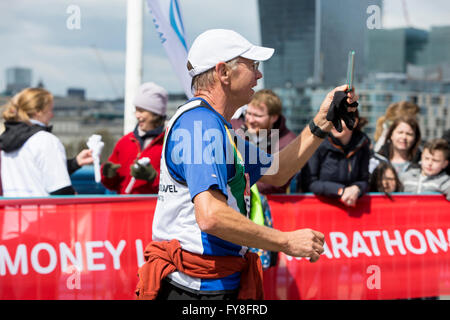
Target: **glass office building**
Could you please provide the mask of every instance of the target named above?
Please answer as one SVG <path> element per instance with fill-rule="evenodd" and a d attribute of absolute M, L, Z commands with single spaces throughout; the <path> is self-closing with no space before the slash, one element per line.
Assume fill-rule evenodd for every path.
<path fill-rule="evenodd" d="M 428 35 L 428 42 L 425 50 L 421 54 L 420 64 L 430 66 L 442 64 L 446 64 L 450 63 L 450 26 L 442 26 L 438 27 L 432 27 Z"/>
<path fill-rule="evenodd" d="M 400 28 L 396 29 L 381 29 L 369 30 L 368 35 L 366 53 L 367 68 L 368 73 L 388 72 L 393 73 L 405 73 L 407 64 L 418 65 L 422 64 L 424 57 L 423 57 L 428 40 L 428 34 L 425 30 L 421 30 L 412 28 Z"/>
<path fill-rule="evenodd" d="M 367 78 L 361 83 L 356 83 L 359 97 L 359 106 L 360 116 L 367 119 L 368 123 L 363 129 L 373 140 L 377 119 L 383 115 L 390 104 L 404 100 L 416 103 L 420 108 L 420 114 L 418 118 L 423 141 L 435 138 L 441 137 L 445 130 L 450 127 L 450 81 L 410 80 L 406 75 L 378 74 L 373 77 Z M 298 134 L 316 113 L 320 105 L 330 88 L 317 88 L 291 89 L 281 88 L 275 90 L 284 102 L 286 100 L 290 101 L 289 107 L 295 105 L 295 108 L 287 108 L 286 115 L 291 122 L 291 129 Z"/>
<path fill-rule="evenodd" d="M 6 86 L 5 95 L 13 95 L 17 93 L 23 89 L 31 86 L 32 78 L 32 70 L 28 68 L 13 67 L 6 69 Z"/>
<path fill-rule="evenodd" d="M 333 86 L 342 83 L 346 78 L 348 51 L 356 50 L 355 67 L 355 78 L 360 79 L 364 73 L 365 45 L 366 34 L 368 30 L 367 23 L 368 16 L 367 9 L 369 5 L 377 5 L 381 8 L 382 0 L 364 0 L 360 1 L 344 0 L 327 1 L 323 0 L 259 0 L 259 10 L 262 45 L 275 48 L 275 55 L 264 64 L 265 87 L 269 88 L 284 87 L 288 81 L 296 86 L 303 84 L 320 84 Z"/>
<path fill-rule="evenodd" d="M 259 7 L 261 38 L 262 45 L 275 48 L 275 53 L 270 60 L 264 62 L 264 83 L 266 88 L 274 89 L 283 101 L 283 111 L 287 120 L 287 127 L 296 132 L 301 131 L 310 119 L 309 115 L 320 106 L 312 103 L 308 88 L 321 87 L 333 87 L 346 82 L 348 52 L 355 49 L 355 81 L 361 81 L 365 72 L 365 42 L 368 30 L 367 23 L 369 16 L 366 9 L 371 5 L 378 5 L 381 12 L 382 0 L 363 0 L 359 1 L 345 0 L 277 0 L 259 0 Z"/>
<path fill-rule="evenodd" d="M 360 96 L 360 113 L 370 121 L 364 130 L 372 139 L 377 120 L 391 103 L 405 100 L 414 102 L 421 108 L 420 123 L 424 140 L 441 136 L 444 130 L 450 126 L 450 27 L 434 27 L 429 31 L 412 28 L 382 29 L 370 29 L 368 25 L 370 15 L 367 10 L 370 5 L 376 5 L 381 9 L 382 1 L 322 0 L 259 0 L 260 21 L 262 45 L 275 48 L 274 56 L 264 63 L 264 87 L 272 89 L 279 95 L 283 103 L 283 112 L 286 117 L 286 126 L 298 134 L 316 113 L 327 92 L 336 86 L 346 82 L 347 56 L 350 49 L 356 50 L 355 69 L 355 86 Z"/>

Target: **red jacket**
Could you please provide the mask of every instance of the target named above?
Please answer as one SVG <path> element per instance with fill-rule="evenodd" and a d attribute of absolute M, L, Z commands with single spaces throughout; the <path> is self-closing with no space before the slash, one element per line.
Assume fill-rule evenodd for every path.
<path fill-rule="evenodd" d="M 144 254 L 145 262 L 138 270 L 139 281 L 135 292 L 138 300 L 152 300 L 156 298 L 161 284 L 161 280 L 174 271 L 178 270 L 191 276 L 206 279 L 212 279 L 225 277 L 239 271 L 241 272 L 241 282 L 238 295 L 239 300 L 264 300 L 263 283 L 263 274 L 261 261 L 256 253 L 248 251 L 244 257 L 236 256 L 211 256 L 191 253 L 182 249 L 178 240 L 174 239 L 169 241 L 151 242 L 146 246 Z"/>
<path fill-rule="evenodd" d="M 159 185 L 160 163 L 164 137 L 164 130 L 161 134 L 154 138 L 148 146 L 142 151 L 140 145 L 133 132 L 131 132 L 120 139 L 115 146 L 113 151 L 108 160 L 109 161 L 116 164 L 120 164 L 121 166 L 117 171 L 117 175 L 112 178 L 106 178 L 103 174 L 103 164 L 101 169 L 102 174 L 101 181 L 104 186 L 109 189 L 115 191 L 119 194 L 124 194 L 127 187 L 132 177 L 130 173 L 130 168 L 135 161 L 144 157 L 149 157 L 151 164 L 157 172 L 156 178 L 150 183 L 144 180 L 137 179 L 130 193 L 133 194 L 154 194 L 158 193 Z"/>

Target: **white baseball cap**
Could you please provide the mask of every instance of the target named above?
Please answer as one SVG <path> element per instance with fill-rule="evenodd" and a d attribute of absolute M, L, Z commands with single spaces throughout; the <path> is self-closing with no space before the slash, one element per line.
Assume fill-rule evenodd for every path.
<path fill-rule="evenodd" d="M 160 86 L 152 82 L 148 82 L 142 84 L 138 89 L 135 95 L 133 103 L 135 107 L 139 107 L 152 112 L 159 115 L 165 116 L 166 114 L 168 98 L 168 94 L 166 90 Z"/>
<path fill-rule="evenodd" d="M 235 31 L 224 29 L 212 29 L 204 32 L 195 39 L 188 53 L 188 66 L 189 74 L 193 77 L 202 73 L 214 67 L 218 62 L 226 62 L 240 56 L 251 60 L 260 61 L 268 60 L 274 54 L 274 49 L 270 48 L 253 45 L 246 39 Z"/>

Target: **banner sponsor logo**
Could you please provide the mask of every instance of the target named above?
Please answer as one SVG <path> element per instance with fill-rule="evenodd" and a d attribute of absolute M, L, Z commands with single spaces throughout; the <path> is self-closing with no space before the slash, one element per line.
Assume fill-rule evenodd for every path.
<path fill-rule="evenodd" d="M 338 259 L 343 257 L 350 258 L 357 258 L 362 255 L 369 257 L 381 255 L 380 246 L 384 254 L 391 256 L 411 254 L 420 255 L 426 254 L 430 252 L 435 253 L 447 252 L 450 241 L 450 230 L 437 229 L 433 231 L 428 229 L 423 232 L 415 229 L 409 229 L 402 233 L 398 230 L 391 231 L 385 230 L 361 231 L 354 231 L 351 239 L 343 232 L 336 231 L 328 233 L 327 241 L 324 246 L 324 251 L 323 255 L 329 259 Z M 286 255 L 288 261 L 294 259 L 301 260 L 302 258 Z"/>
<path fill-rule="evenodd" d="M 74 242 L 74 250 L 70 249 L 68 245 L 64 242 L 60 242 L 57 246 L 44 242 L 39 242 L 34 245 L 20 244 L 14 248 L 9 248 L 4 245 L 0 245 L 0 276 L 20 274 L 25 275 L 32 271 L 39 274 L 48 274 L 59 268 L 61 272 L 72 272 L 68 269 L 74 267 L 80 272 L 87 271 L 105 271 L 107 267 L 117 270 L 121 268 L 120 258 L 126 245 L 126 240 L 120 240 L 115 247 L 109 240 L 103 241 L 88 241 L 83 243 L 79 242 Z M 112 264 L 107 264 L 105 260 L 107 254 L 112 260 Z M 142 255 L 142 250 L 138 254 Z M 140 245 L 139 249 L 143 248 Z"/>
<path fill-rule="evenodd" d="M 325 202 L 314 196 L 268 196 L 275 228 L 286 231 L 310 227 L 325 234 L 325 251 L 316 263 L 279 253 L 279 264 L 264 272 L 265 299 L 399 299 L 450 294 L 449 248 L 450 244 L 450 203 L 442 196 L 393 196 L 393 202 L 384 196 L 367 195 L 359 199 L 357 208 L 344 208 L 337 203 Z M 0 299 L 134 299 L 134 292 L 137 282 L 137 269 L 144 264 L 144 248 L 151 241 L 153 215 L 157 197 L 109 196 L 105 197 L 84 197 L 28 199 L 25 206 L 23 199 L 0 199 Z M 167 192 L 175 191 L 171 186 L 163 186 Z"/>

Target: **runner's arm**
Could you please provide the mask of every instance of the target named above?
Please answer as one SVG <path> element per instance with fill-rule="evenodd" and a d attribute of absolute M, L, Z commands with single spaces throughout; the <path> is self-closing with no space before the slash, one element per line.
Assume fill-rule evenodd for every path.
<path fill-rule="evenodd" d="M 272 164 L 263 177 L 258 181 L 278 186 L 282 186 L 296 173 L 300 170 L 314 153 L 323 140 L 312 133 L 308 126 L 303 130 L 299 136 L 279 152 L 273 155 Z M 336 91 L 346 91 L 349 86 L 345 85 L 336 88 L 329 92 L 323 101 L 317 114 L 314 118 L 314 123 L 324 131 L 329 132 L 332 127 L 332 122 L 325 119 Z M 347 93 L 348 98 L 347 101 L 350 104 L 358 100 L 354 90 Z M 348 112 L 353 112 L 357 108 L 348 108 Z"/>
<path fill-rule="evenodd" d="M 247 218 L 227 205 L 225 196 L 220 191 L 210 189 L 196 195 L 194 199 L 195 212 L 198 225 L 202 231 L 220 238 L 227 241 L 240 245 L 274 251 L 280 251 L 292 256 L 301 257 L 311 257 L 311 262 L 315 262 L 323 252 L 324 236 L 322 233 L 309 229 L 302 229 L 289 232 L 283 232 L 279 230 L 258 225 Z"/>

